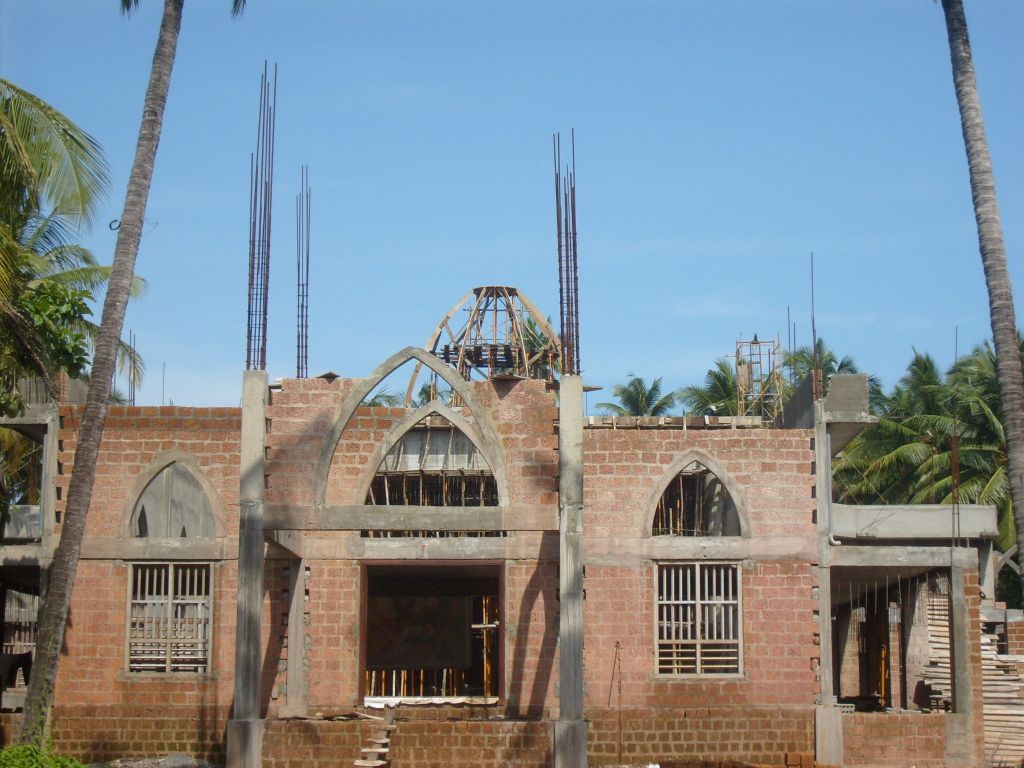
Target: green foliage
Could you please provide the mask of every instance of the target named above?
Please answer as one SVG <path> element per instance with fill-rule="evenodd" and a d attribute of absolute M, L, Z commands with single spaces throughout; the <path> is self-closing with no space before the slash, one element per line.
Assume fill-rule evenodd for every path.
<path fill-rule="evenodd" d="M 944 377 L 930 356 L 915 352 L 907 371 L 893 390 L 882 398 L 879 424 L 863 432 L 845 448 L 835 465 L 834 486 L 837 500 L 850 503 L 919 504 L 923 503 L 950 504 L 954 501 L 953 475 L 954 453 L 959 464 L 959 484 L 956 499 L 959 503 L 990 504 L 999 510 L 999 547 L 1005 552 L 1015 541 L 1002 414 L 993 350 L 988 342 L 958 359 Z"/>
<path fill-rule="evenodd" d="M 34 744 L 21 744 L 0 749 L 0 768 L 84 768 L 84 764 L 74 758 L 56 753 Z"/>
<path fill-rule="evenodd" d="M 738 407 L 738 387 L 733 364 L 721 357 L 707 373 L 702 386 L 693 385 L 682 388 L 677 394 L 687 413 L 699 415 L 736 415 Z"/>
<path fill-rule="evenodd" d="M 654 379 L 649 388 L 643 378 L 630 373 L 627 383 L 613 386 L 612 393 L 619 403 L 598 403 L 597 408 L 606 414 L 618 416 L 667 416 L 676 405 L 677 395 L 674 391 L 662 396 L 662 377 Z"/>
<path fill-rule="evenodd" d="M 86 303 L 90 296 L 87 291 L 73 289 L 56 281 L 43 279 L 35 281 L 28 287 L 20 291 L 12 304 L 13 310 L 9 318 L 10 322 L 0 325 L 0 414 L 8 416 L 19 414 L 25 406 L 18 388 L 18 380 L 33 375 L 51 375 L 57 371 L 64 371 L 73 377 L 80 375 L 87 363 L 87 337 L 77 327 L 90 311 Z"/>

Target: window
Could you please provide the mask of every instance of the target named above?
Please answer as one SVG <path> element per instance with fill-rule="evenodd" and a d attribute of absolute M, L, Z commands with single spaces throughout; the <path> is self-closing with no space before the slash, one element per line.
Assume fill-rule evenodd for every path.
<path fill-rule="evenodd" d="M 214 536 L 214 520 L 210 502 L 199 480 L 179 462 L 173 462 L 161 470 L 150 482 L 139 498 L 133 511 L 131 526 L 131 535 L 138 538 L 198 538 Z"/>
<path fill-rule="evenodd" d="M 736 505 L 726 486 L 712 471 L 699 462 L 693 460 L 669 482 L 656 507 L 652 527 L 652 536 L 740 536 L 740 524 Z"/>
<path fill-rule="evenodd" d="M 657 567 L 657 669 L 659 674 L 669 675 L 714 674 L 738 674 L 741 670 L 741 605 L 739 568 L 737 563 L 660 563 Z"/>
<path fill-rule="evenodd" d="M 212 606 L 212 569 L 209 563 L 137 563 L 130 566 L 128 646 L 128 664 L 130 672 L 180 672 L 203 673 L 209 671 Z"/>

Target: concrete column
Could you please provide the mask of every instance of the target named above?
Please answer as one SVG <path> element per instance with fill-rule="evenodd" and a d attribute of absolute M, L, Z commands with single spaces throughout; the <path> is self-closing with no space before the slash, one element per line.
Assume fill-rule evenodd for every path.
<path fill-rule="evenodd" d="M 267 376 L 265 371 L 252 370 L 243 373 L 240 485 L 240 511 L 234 709 L 227 731 L 227 768 L 260 768 L 264 722 L 260 716 L 260 691 L 264 550 L 263 522 L 265 486 L 265 417 L 267 397 Z"/>
<path fill-rule="evenodd" d="M 563 375 L 560 384 L 559 417 L 559 493 L 560 515 L 559 628 L 559 718 L 554 727 L 554 768 L 585 768 L 587 764 L 586 724 L 584 720 L 583 663 L 583 567 L 582 563 L 583 507 L 583 380 L 577 375 Z"/>
<path fill-rule="evenodd" d="M 47 407 L 46 430 L 43 442 L 43 465 L 39 504 L 42 529 L 41 549 L 47 559 L 51 559 L 56 547 L 54 536 L 56 497 L 56 485 L 59 451 L 60 426 L 59 409 L 56 404 L 51 404 Z"/>
<path fill-rule="evenodd" d="M 995 604 L 996 590 L 995 584 L 996 576 L 995 566 L 998 554 L 992 541 L 984 541 L 977 544 L 980 589 L 981 593 L 981 603 L 983 607 L 994 608 Z"/>
<path fill-rule="evenodd" d="M 978 749 L 978 730 L 981 726 L 981 702 L 975 698 L 974 676 L 981 674 L 980 656 L 974 659 L 976 667 L 972 666 L 972 638 L 980 644 L 980 639 L 972 637 L 972 625 L 965 590 L 964 567 L 955 565 L 950 570 L 950 608 L 951 674 L 953 710 L 946 718 L 946 766 L 975 766 L 982 756 Z"/>
<path fill-rule="evenodd" d="M 820 690 L 817 700 L 815 727 L 816 758 L 819 762 L 838 765 L 844 761 L 844 750 L 841 713 L 833 704 L 833 697 L 836 693 L 833 665 L 833 651 L 831 589 L 831 525 L 832 483 L 831 445 L 824 409 L 824 402 L 820 400 L 813 404 L 814 419 L 816 516 L 819 546 L 818 591 L 818 612 L 819 656 L 818 675 Z"/>

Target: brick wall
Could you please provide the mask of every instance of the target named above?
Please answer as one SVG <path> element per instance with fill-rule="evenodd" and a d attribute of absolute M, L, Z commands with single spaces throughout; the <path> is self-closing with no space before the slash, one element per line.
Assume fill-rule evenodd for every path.
<path fill-rule="evenodd" d="M 360 570 L 357 561 L 308 560 L 310 577 L 308 581 L 310 622 L 307 628 L 308 641 L 306 654 L 309 661 L 308 688 L 308 701 L 312 712 L 319 707 L 356 705 L 360 693 L 359 674 L 360 610 Z"/>
<path fill-rule="evenodd" d="M 1010 655 L 1024 655 L 1024 621 L 1007 622 L 1007 650 Z"/>
<path fill-rule="evenodd" d="M 845 765 L 885 765 L 894 768 L 946 768 L 946 732 L 945 715 L 940 713 L 847 713 L 842 715 Z"/>
<path fill-rule="evenodd" d="M 559 620 L 557 599 L 558 577 L 557 563 L 546 563 L 534 561 L 512 561 L 506 567 L 505 668 L 506 711 L 511 716 L 541 716 L 545 710 L 558 707 L 555 689 L 558 677 L 557 641 Z"/>
<path fill-rule="evenodd" d="M 209 674 L 130 674 L 125 670 L 128 565 L 118 560 L 82 559 L 79 565 L 55 694 L 53 733 L 56 748 L 88 761 L 180 751 L 216 761 L 224 760 L 225 725 L 233 696 L 234 634 L 236 620 L 237 560 L 216 562 L 213 571 L 213 637 Z M 218 518 L 218 533 L 226 542 L 237 539 L 240 412 L 238 408 L 111 407 L 98 457 L 95 486 L 87 521 L 86 541 L 127 539 L 130 514 L 147 478 L 162 460 L 182 459 L 201 472 Z M 80 409 L 62 406 L 58 478 L 58 512 L 63 513 L 73 463 Z M 269 593 L 264 614 L 269 618 L 272 597 Z"/>
<path fill-rule="evenodd" d="M 115 406 L 110 408 L 97 462 L 95 484 L 87 522 L 86 537 L 126 535 L 129 515 L 136 499 L 131 497 L 137 481 L 159 459 L 171 452 L 187 455 L 201 471 L 217 495 L 211 500 L 215 510 L 222 513 L 221 525 L 225 536 L 237 538 L 240 426 L 242 417 L 238 408 L 137 407 Z M 56 482 L 58 492 L 57 511 L 62 516 L 73 466 L 77 430 L 80 420 L 80 408 L 62 405 L 60 412 L 59 464 Z"/>
<path fill-rule="evenodd" d="M 687 706 L 676 708 L 651 707 L 618 709 L 613 707 L 592 708 L 588 710 L 589 727 L 589 757 L 591 765 L 616 765 L 658 762 L 662 763 L 690 759 L 736 760 L 773 765 L 785 765 L 787 754 L 814 752 L 814 713 L 812 708 L 749 706 L 742 708 Z"/>
<path fill-rule="evenodd" d="M 650 537 L 655 502 L 669 480 L 669 467 L 687 451 L 696 451 L 713 459 L 732 482 L 729 490 L 745 502 L 751 536 L 813 536 L 815 532 L 812 516 L 814 512 L 811 432 L 806 430 L 735 430 L 623 429 L 593 428 L 584 431 L 586 471 L 585 480 L 585 534 L 589 538 Z"/>
<path fill-rule="evenodd" d="M 161 755 L 173 752 L 187 753 L 214 763 L 223 764 L 225 759 L 225 732 L 229 708 L 226 704 L 213 702 L 199 705 L 176 705 L 157 697 L 139 697 L 150 701 L 146 704 L 134 698 L 132 702 L 109 705 L 68 705 L 55 707 L 53 715 L 53 738 L 56 749 L 87 762 L 106 761 L 120 757 Z"/>
<path fill-rule="evenodd" d="M 618 680 L 613 670 L 615 643 L 619 642 L 623 701 L 626 706 L 685 707 L 697 701 L 706 706 L 813 705 L 817 689 L 816 666 L 819 656 L 814 611 L 818 603 L 811 597 L 817 581 L 814 567 L 806 563 L 753 562 L 741 567 L 743 631 L 743 673 L 739 676 L 664 676 L 656 674 L 654 628 L 655 622 L 654 567 L 648 564 L 635 569 L 587 566 L 585 615 L 586 637 L 585 655 L 587 702 L 589 706 L 608 706 L 610 693 L 617 698 Z"/>
<path fill-rule="evenodd" d="M 468 712 L 459 707 L 418 709 L 402 708 L 392 739 L 390 756 L 395 766 L 416 766 L 420 768 L 448 768 L 453 765 L 471 765 L 483 768 L 504 768 L 509 765 L 544 768 L 550 765 L 550 724 L 536 721 L 510 720 L 488 720 L 486 712 Z M 334 765 L 348 764 L 360 756 L 360 749 L 367 744 L 375 725 L 367 720 L 344 720 L 340 721 L 268 721 L 264 741 L 263 768 L 301 768 L 318 763 Z M 468 719 L 452 720 L 448 718 L 462 716 Z"/>

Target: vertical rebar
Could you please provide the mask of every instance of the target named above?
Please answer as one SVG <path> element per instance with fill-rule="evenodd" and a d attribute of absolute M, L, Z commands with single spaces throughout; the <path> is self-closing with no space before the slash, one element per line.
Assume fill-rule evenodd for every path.
<path fill-rule="evenodd" d="M 562 172 L 559 132 L 553 135 L 553 151 L 555 167 L 556 239 L 558 265 L 562 373 L 576 375 L 580 373 L 579 346 L 578 272 L 578 243 L 576 209 L 575 160 L 575 139 L 573 130 L 571 134 L 571 161 Z"/>
<path fill-rule="evenodd" d="M 308 165 L 301 168 L 301 188 L 296 200 L 297 289 L 297 325 L 296 378 L 304 378 L 308 376 L 308 315 L 311 207 L 311 191 L 309 185 Z"/>
<path fill-rule="evenodd" d="M 274 69 L 272 88 L 268 76 L 268 66 L 265 62 L 260 89 L 260 101 L 256 153 L 251 155 L 250 174 L 250 226 L 246 369 L 266 370 L 267 314 L 268 309 L 274 148 L 276 112 L 277 65 Z"/>

